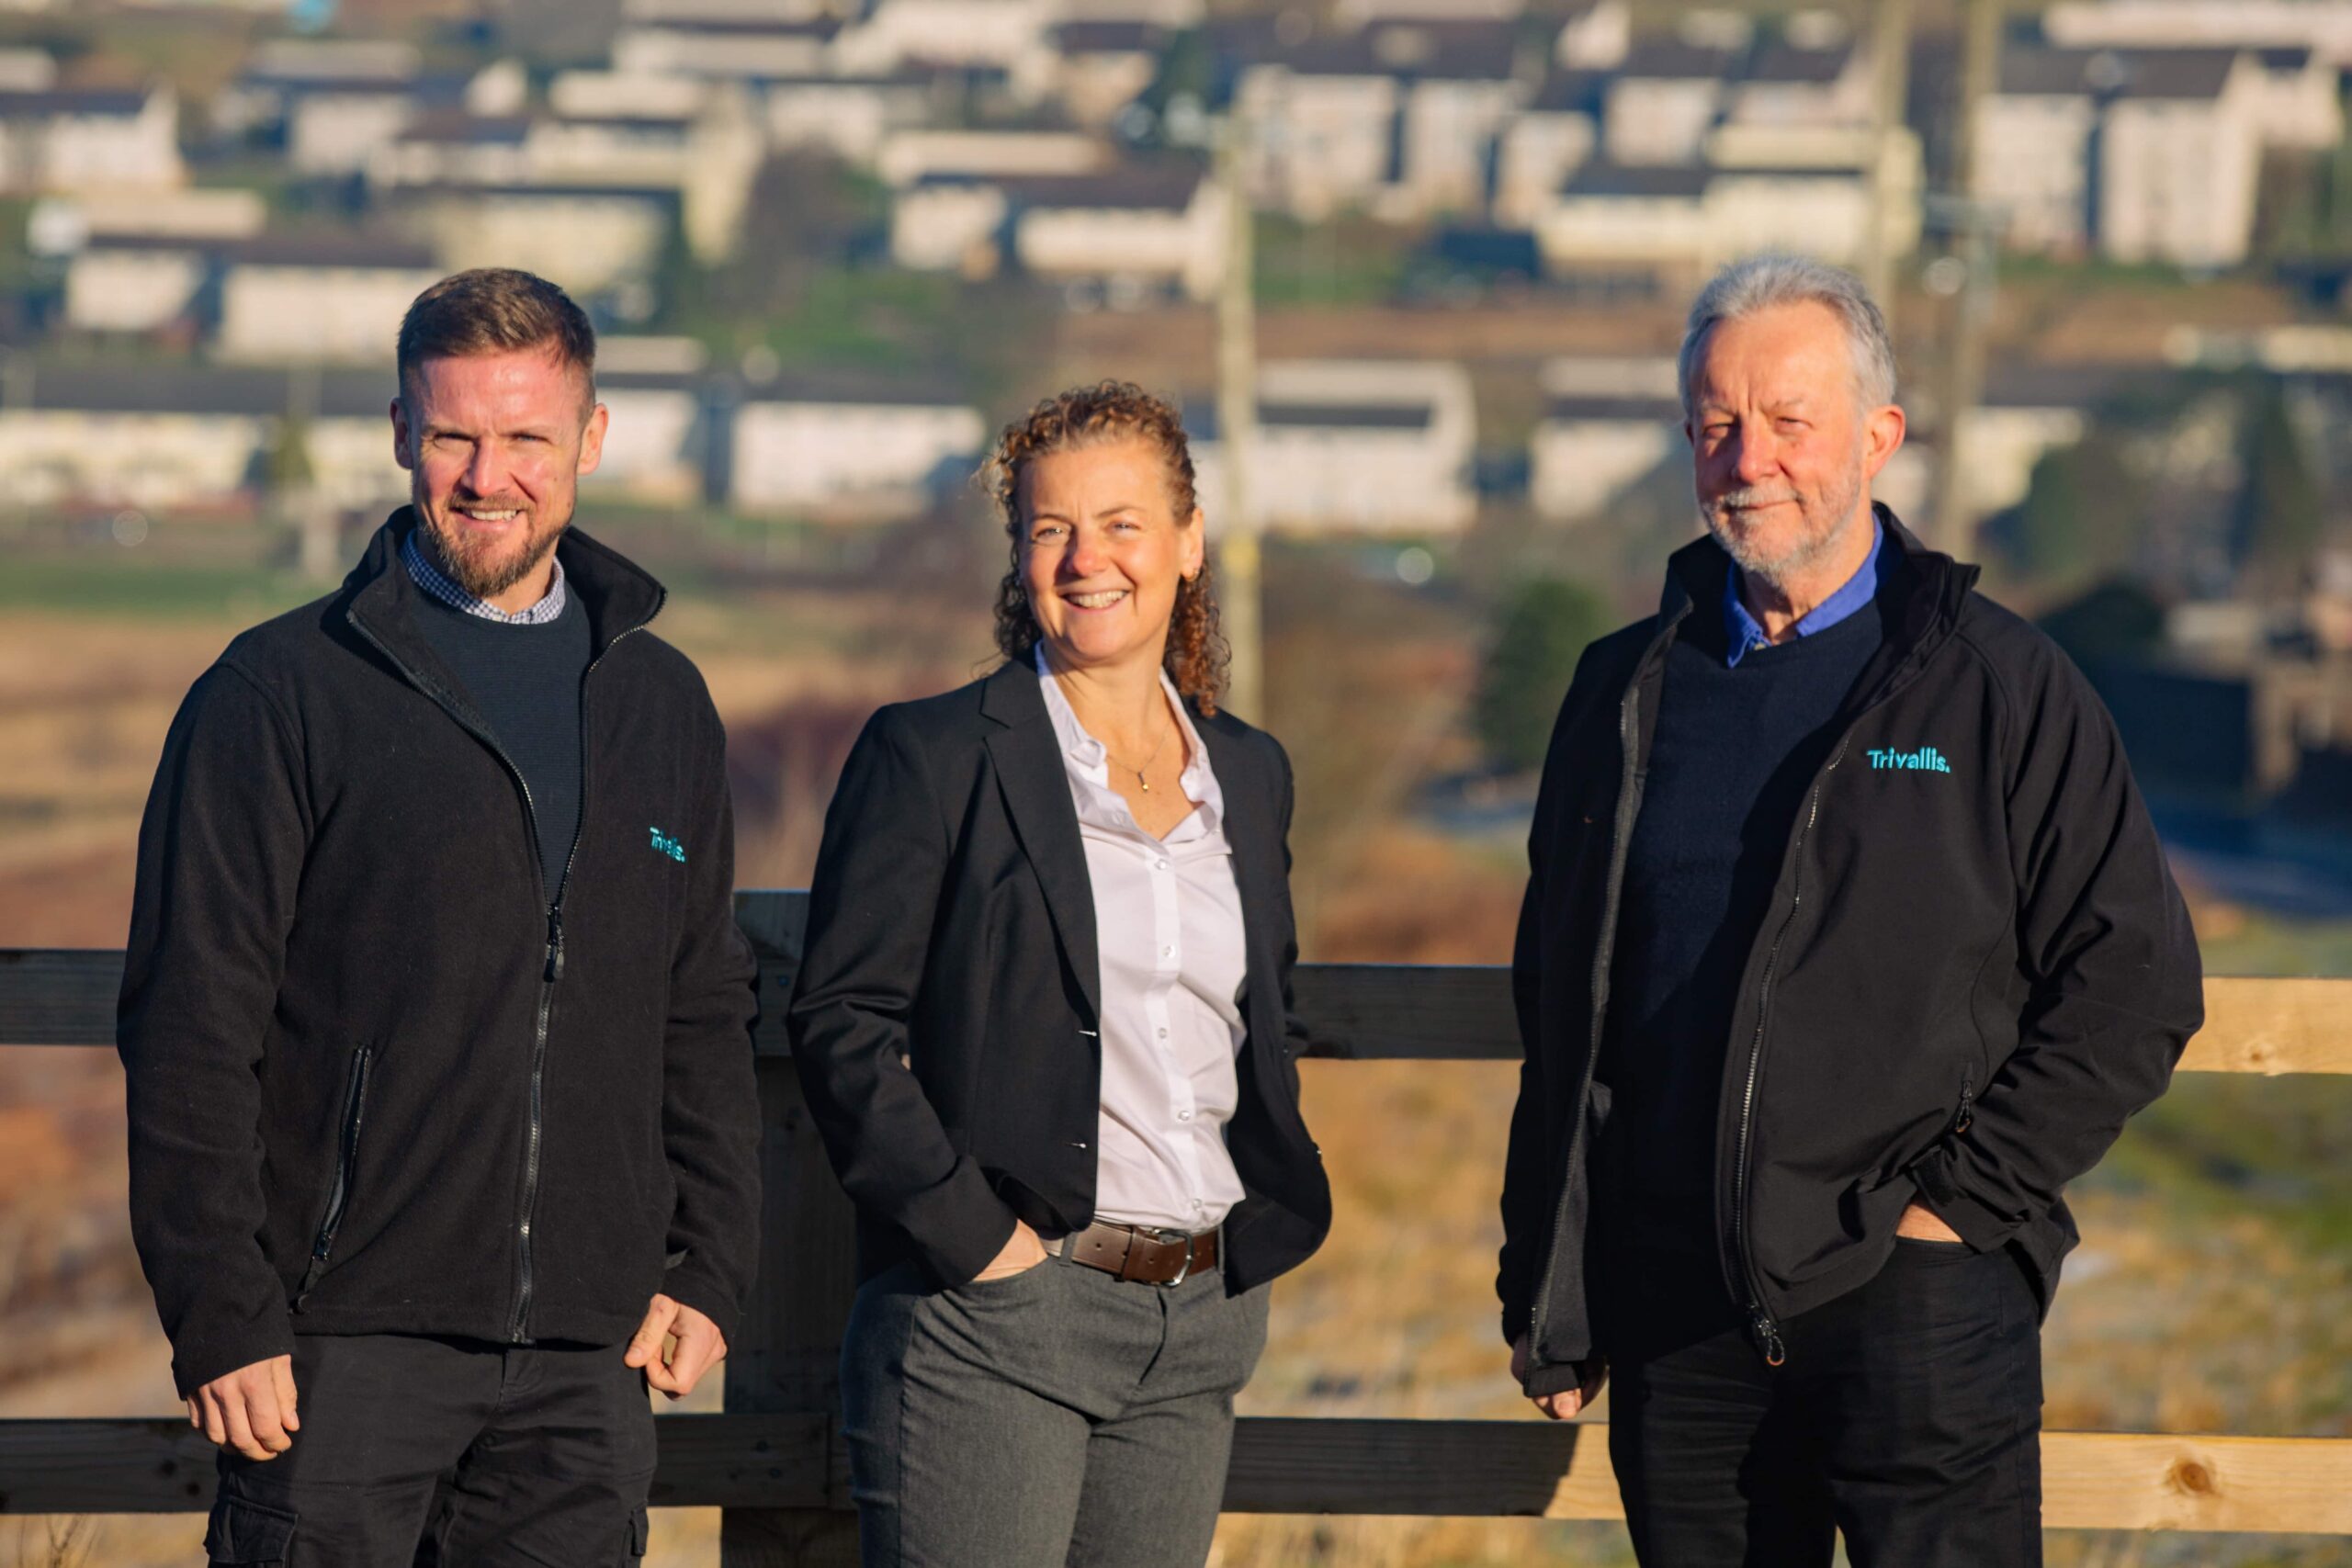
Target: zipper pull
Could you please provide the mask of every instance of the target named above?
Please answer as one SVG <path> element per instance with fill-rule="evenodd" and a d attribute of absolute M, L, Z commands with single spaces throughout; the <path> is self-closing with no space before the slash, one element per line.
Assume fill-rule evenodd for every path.
<path fill-rule="evenodd" d="M 1955 1134 L 1965 1134 L 1973 1123 L 1973 1099 L 1972 1089 L 1964 1085 L 1961 1097 L 1958 1116 L 1954 1130 Z"/>
<path fill-rule="evenodd" d="M 1777 1369 L 1785 1364 L 1787 1353 L 1774 1319 L 1759 1308 L 1753 1314 L 1750 1326 L 1755 1342 L 1768 1367 Z"/>
<path fill-rule="evenodd" d="M 548 914 L 548 930 L 545 977 L 550 983 L 560 981 L 563 976 L 565 960 L 560 907 L 551 906 Z"/>

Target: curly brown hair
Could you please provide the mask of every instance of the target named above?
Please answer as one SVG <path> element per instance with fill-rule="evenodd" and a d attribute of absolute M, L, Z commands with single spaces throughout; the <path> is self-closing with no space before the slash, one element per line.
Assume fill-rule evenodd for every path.
<path fill-rule="evenodd" d="M 1011 545 L 1012 565 L 1000 584 L 995 611 L 996 645 L 1009 661 L 1030 660 L 1041 636 L 1023 582 L 1019 560 L 1025 529 L 1017 497 L 1022 476 L 1036 459 L 1053 453 L 1133 439 L 1151 445 L 1163 459 L 1173 513 L 1182 526 L 1196 510 L 1195 473 L 1180 413 L 1172 404 L 1128 382 L 1108 381 L 1069 389 L 1038 402 L 1024 417 L 1006 426 L 978 478 L 1000 509 Z M 1199 573 L 1178 583 L 1163 664 L 1177 691 L 1212 716 L 1227 682 L 1229 649 L 1220 632 L 1211 566 L 1205 555 Z"/>

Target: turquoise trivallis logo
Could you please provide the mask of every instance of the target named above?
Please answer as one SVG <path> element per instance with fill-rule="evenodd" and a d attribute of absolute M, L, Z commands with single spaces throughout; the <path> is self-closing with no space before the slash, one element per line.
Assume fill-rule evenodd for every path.
<path fill-rule="evenodd" d="M 651 850 L 683 864 L 687 860 L 683 843 L 666 834 L 657 827 L 650 828 Z"/>
<path fill-rule="evenodd" d="M 1948 774 L 1953 772 L 1949 761 L 1938 749 L 1928 747 L 1912 751 L 1903 751 L 1885 749 L 1870 749 L 1867 753 L 1872 770 L 1899 770 L 1936 772 Z"/>

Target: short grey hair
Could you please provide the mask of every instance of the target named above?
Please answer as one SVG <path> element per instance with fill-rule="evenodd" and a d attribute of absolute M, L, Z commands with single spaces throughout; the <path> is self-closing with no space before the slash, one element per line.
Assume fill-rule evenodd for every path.
<path fill-rule="evenodd" d="M 1833 311 L 1845 326 L 1853 352 L 1856 394 L 1865 408 L 1883 407 L 1896 400 L 1897 380 L 1895 352 L 1885 317 L 1860 278 L 1851 273 L 1812 259 L 1782 254 L 1765 254 L 1732 264 L 1718 274 L 1700 294 L 1691 310 L 1678 357 L 1679 383 L 1686 419 L 1693 417 L 1693 381 L 1707 338 L 1715 327 L 1779 307 L 1804 303 L 1818 304 Z"/>

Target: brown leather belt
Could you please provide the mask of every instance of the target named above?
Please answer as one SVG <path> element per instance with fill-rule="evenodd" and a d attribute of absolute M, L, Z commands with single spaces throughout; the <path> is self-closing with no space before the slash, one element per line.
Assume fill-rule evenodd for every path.
<path fill-rule="evenodd" d="M 1218 1231 L 1213 1230 L 1192 1235 L 1181 1231 L 1097 1222 L 1062 1239 L 1055 1250 L 1069 1260 L 1110 1273 L 1122 1280 L 1172 1287 L 1193 1274 L 1213 1271 L 1218 1267 Z"/>

